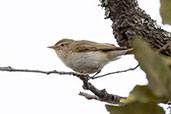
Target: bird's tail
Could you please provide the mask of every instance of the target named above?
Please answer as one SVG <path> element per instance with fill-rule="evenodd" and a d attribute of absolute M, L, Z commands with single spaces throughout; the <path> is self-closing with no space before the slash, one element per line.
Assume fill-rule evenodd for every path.
<path fill-rule="evenodd" d="M 128 48 L 130 49 L 124 49 L 114 50 L 109 52 L 108 57 L 109 59 L 114 61 L 120 58 L 120 56 L 128 54 L 132 54 L 133 48 Z"/>
<path fill-rule="evenodd" d="M 128 48 L 126 53 L 124 54 L 133 54 L 133 48 Z"/>

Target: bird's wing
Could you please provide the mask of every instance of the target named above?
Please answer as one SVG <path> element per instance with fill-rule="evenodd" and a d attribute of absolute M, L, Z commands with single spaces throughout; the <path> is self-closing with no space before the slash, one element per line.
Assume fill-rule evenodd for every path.
<path fill-rule="evenodd" d="M 77 40 L 72 47 L 72 51 L 75 52 L 81 52 L 92 51 L 96 51 L 97 50 L 95 46 L 97 44 L 95 42 L 82 40 L 78 42 Z"/>
<path fill-rule="evenodd" d="M 105 51 L 109 51 L 120 50 L 127 50 L 127 48 L 125 47 L 116 47 L 115 45 L 104 43 L 97 43 L 99 44 L 95 44 L 97 45 L 95 46 L 97 50 Z"/>
<path fill-rule="evenodd" d="M 125 50 L 128 48 L 122 47 L 116 47 L 115 45 L 104 43 L 97 43 L 95 42 L 82 40 L 82 41 L 77 42 L 73 45 L 75 46 L 72 46 L 72 51 L 75 52 L 79 52 L 94 51 L 106 51 L 121 50 Z"/>

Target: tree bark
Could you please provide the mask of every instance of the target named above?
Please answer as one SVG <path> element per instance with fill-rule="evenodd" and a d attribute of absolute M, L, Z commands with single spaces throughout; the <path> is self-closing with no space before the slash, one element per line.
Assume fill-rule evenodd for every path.
<path fill-rule="evenodd" d="M 171 41 L 171 33 L 168 32 L 162 29 L 156 23 L 156 21 L 155 21 L 141 9 L 140 9 L 138 5 L 137 0 L 102 0 L 102 7 L 105 7 L 106 13 L 108 18 L 109 18 L 112 20 L 113 24 L 112 23 L 113 34 L 117 41 L 120 46 L 125 47 L 131 47 L 132 42 L 135 37 L 138 36 L 139 36 L 145 40 L 151 45 L 149 46 L 155 50 L 155 51 L 160 49 L 166 45 Z M 169 44 L 165 49 L 161 50 L 160 53 L 167 56 L 171 56 L 171 47 Z"/>

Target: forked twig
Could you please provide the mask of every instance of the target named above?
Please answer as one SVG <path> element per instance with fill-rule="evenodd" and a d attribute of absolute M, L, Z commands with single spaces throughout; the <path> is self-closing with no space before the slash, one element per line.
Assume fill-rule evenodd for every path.
<path fill-rule="evenodd" d="M 49 71 L 35 70 L 21 69 L 12 68 L 11 66 L 5 67 L 0 67 L 0 71 L 4 71 L 15 72 L 24 72 L 37 73 L 48 74 L 46 75 L 53 74 L 67 75 L 71 75 L 79 77 L 82 76 L 87 76 L 90 78 L 88 79 L 95 79 L 107 76 L 112 74 L 121 73 L 134 70 L 140 65 L 135 66 L 137 67 L 127 69 L 125 70 L 113 72 L 107 73 L 106 74 L 93 77 L 88 76 L 88 75 L 80 74 L 74 72 L 70 72 L 58 71 L 55 70 Z"/>
<path fill-rule="evenodd" d="M 90 79 L 88 75 L 83 75 L 72 72 L 60 72 L 55 70 L 51 71 L 46 71 L 36 70 L 20 69 L 16 69 L 9 66 L 10 67 L 0 67 L 0 71 L 18 72 L 26 72 L 37 73 L 48 74 L 46 75 L 51 74 L 55 74 L 66 75 L 70 75 L 75 76 L 82 80 L 83 84 L 83 88 L 87 90 L 89 90 L 93 93 L 95 94 L 93 95 L 92 95 L 84 93 L 80 93 L 80 95 L 85 97 L 90 100 L 90 99 L 94 99 L 105 102 L 113 104 L 121 104 L 120 100 L 122 99 L 126 99 L 128 97 L 117 96 L 119 95 L 110 94 L 104 89 L 100 90 L 98 89 L 93 85 L 89 82 L 87 81 Z"/>
<path fill-rule="evenodd" d="M 129 71 L 132 71 L 139 67 L 139 64 L 137 65 L 133 68 L 131 68 L 124 70 L 113 72 L 108 73 L 101 75 L 93 77 L 89 77 L 92 79 L 95 79 L 107 76 L 112 74 L 121 73 Z"/>

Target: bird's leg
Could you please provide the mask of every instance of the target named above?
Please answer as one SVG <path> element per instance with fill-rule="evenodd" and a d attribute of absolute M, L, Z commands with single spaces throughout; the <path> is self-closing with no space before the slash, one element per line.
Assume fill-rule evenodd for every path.
<path fill-rule="evenodd" d="M 92 79 L 98 74 L 102 71 L 100 70 L 97 72 L 92 76 L 91 77 Z"/>

